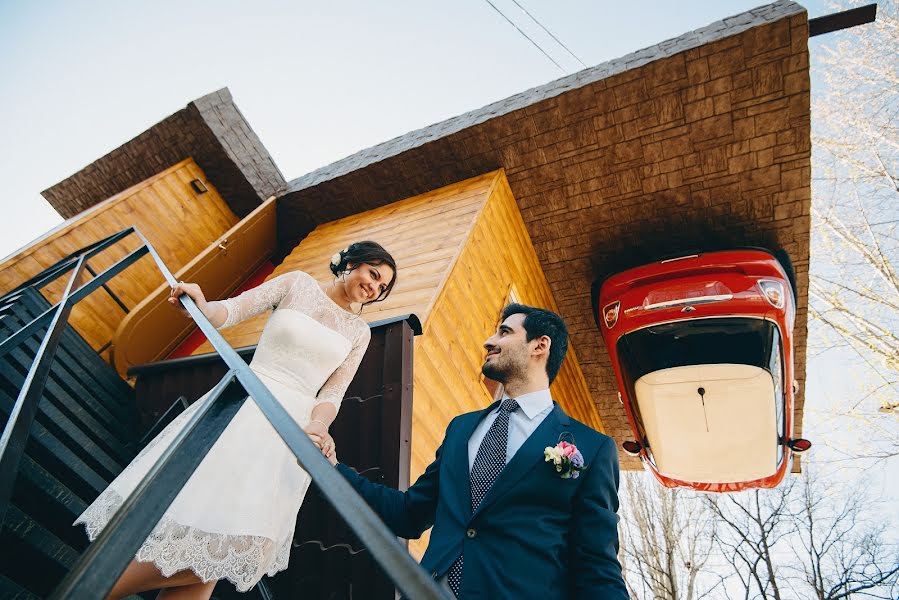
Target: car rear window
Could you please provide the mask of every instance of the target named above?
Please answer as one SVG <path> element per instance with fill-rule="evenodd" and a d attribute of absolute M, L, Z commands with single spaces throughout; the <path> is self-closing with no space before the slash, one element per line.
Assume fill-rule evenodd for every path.
<path fill-rule="evenodd" d="M 733 317 L 688 320 L 651 326 L 623 336 L 618 343 L 618 351 L 629 380 L 634 382 L 647 373 L 669 368 L 701 364 L 743 364 L 770 369 L 772 361 L 772 347 L 777 347 L 777 329 L 774 323 L 762 319 Z"/>

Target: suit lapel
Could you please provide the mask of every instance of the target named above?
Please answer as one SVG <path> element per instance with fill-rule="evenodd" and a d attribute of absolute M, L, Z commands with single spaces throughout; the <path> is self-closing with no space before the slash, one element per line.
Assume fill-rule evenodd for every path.
<path fill-rule="evenodd" d="M 470 514 L 471 499 L 468 442 L 473 432 L 479 423 L 499 405 L 498 400 L 483 410 L 463 415 L 460 420 L 460 424 L 452 442 L 453 450 L 451 468 L 451 480 L 458 483 L 455 495 L 462 509 L 462 514 Z"/>
<path fill-rule="evenodd" d="M 569 417 L 555 401 L 553 410 L 527 439 L 503 470 L 499 474 L 479 506 L 472 516 L 476 515 L 484 510 L 499 498 L 535 466 L 544 462 L 544 456 L 543 452 L 546 447 L 556 445 L 562 432 L 568 429 L 569 423 Z"/>

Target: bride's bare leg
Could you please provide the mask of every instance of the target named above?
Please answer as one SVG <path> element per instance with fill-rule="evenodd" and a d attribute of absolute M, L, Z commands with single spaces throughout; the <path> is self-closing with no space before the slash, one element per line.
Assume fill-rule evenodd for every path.
<path fill-rule="evenodd" d="M 164 577 L 153 563 L 143 562 L 132 560 L 126 569 L 107 596 L 107 600 L 116 600 L 130 595 L 149 590 L 182 586 L 190 586 L 202 582 L 198 576 L 191 571 L 187 570 L 176 573 L 170 577 Z M 215 582 L 210 582 L 210 595 Z"/>
<path fill-rule="evenodd" d="M 208 600 L 211 596 L 217 582 L 212 581 L 207 583 L 199 583 L 191 585 L 165 589 L 157 596 L 157 600 Z"/>

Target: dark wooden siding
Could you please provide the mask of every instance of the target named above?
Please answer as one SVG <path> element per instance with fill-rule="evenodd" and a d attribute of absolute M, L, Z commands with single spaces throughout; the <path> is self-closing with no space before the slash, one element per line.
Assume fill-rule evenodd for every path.
<path fill-rule="evenodd" d="M 411 433 L 413 335 L 420 331 L 417 318 L 411 317 L 371 324 L 372 340 L 356 376 L 347 391 L 338 416 L 331 429 L 341 461 L 356 468 L 370 479 L 404 490 L 408 483 Z M 375 564 L 366 550 L 327 503 L 313 484 L 299 514 L 289 568 L 267 582 L 276 598 L 394 599 L 394 587 Z M 218 357 L 207 355 L 160 362 L 133 368 L 129 373 L 137 376 L 136 395 L 145 423 L 154 422 L 181 394 L 194 401 L 211 388 L 224 374 L 226 369 Z M 217 585 L 215 598 L 239 597 L 229 584 Z M 255 347 L 240 350 L 245 361 L 250 361 Z"/>

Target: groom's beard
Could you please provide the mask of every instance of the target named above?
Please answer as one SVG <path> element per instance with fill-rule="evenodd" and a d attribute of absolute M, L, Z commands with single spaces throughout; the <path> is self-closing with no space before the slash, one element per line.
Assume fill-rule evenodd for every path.
<path fill-rule="evenodd" d="M 519 377 L 522 370 L 518 365 L 499 362 L 487 362 L 482 365 L 482 374 L 486 377 L 505 385 L 510 381 Z"/>

